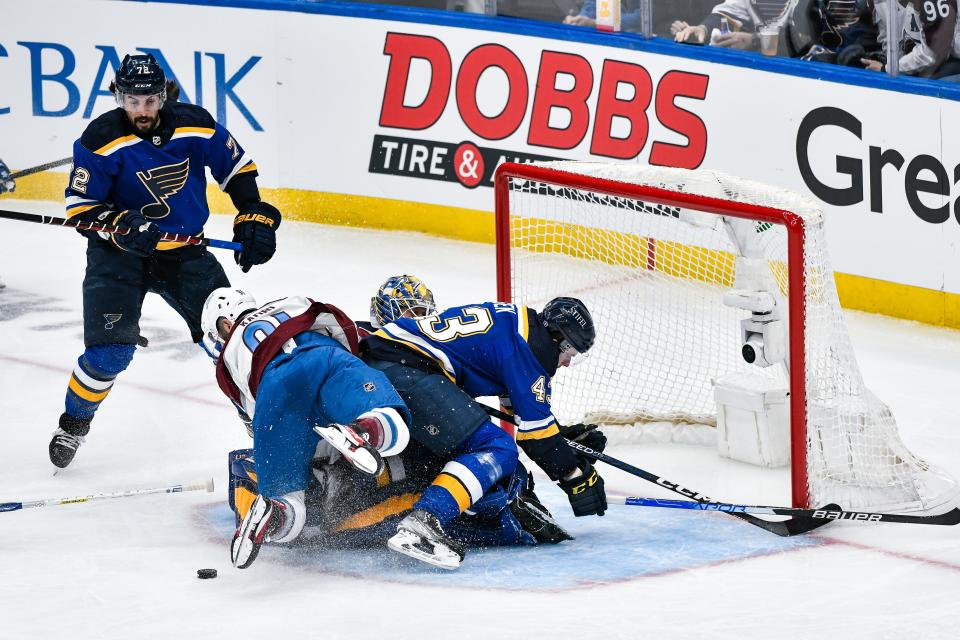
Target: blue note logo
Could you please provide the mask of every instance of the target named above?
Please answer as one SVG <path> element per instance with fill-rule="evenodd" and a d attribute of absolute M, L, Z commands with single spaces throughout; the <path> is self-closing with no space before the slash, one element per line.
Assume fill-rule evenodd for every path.
<path fill-rule="evenodd" d="M 112 330 L 117 322 L 121 320 L 123 314 L 103 314 L 106 321 L 104 328 L 106 330 Z"/>

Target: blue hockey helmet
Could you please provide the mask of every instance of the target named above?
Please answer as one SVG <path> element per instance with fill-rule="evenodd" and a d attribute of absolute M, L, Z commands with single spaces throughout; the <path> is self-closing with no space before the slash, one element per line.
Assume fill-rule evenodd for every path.
<path fill-rule="evenodd" d="M 429 288 L 417 277 L 410 275 L 401 275 L 388 278 L 379 288 L 375 296 L 371 297 L 370 315 L 371 323 L 376 327 L 380 327 L 406 315 L 421 317 L 434 314 L 437 310 L 433 295 Z"/>
<path fill-rule="evenodd" d="M 586 353 L 593 345 L 596 337 L 596 333 L 592 317 L 586 306 L 581 300 L 570 297 L 557 297 L 550 301 L 539 314 L 540 320 L 563 351 L 566 343 L 579 353 Z"/>
<path fill-rule="evenodd" d="M 164 72 L 152 54 L 140 55 L 131 55 L 127 54 L 124 58 L 116 72 L 113 89 L 119 105 L 123 106 L 123 95 L 160 95 L 161 104 L 166 98 L 166 78 Z"/>

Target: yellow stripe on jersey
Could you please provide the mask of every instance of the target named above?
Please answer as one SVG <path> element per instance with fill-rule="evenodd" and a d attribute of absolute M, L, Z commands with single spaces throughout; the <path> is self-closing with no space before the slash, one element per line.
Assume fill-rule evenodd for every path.
<path fill-rule="evenodd" d="M 96 207 L 101 206 L 98 202 L 96 204 L 84 206 L 77 206 L 66 210 L 66 215 L 68 219 L 72 218 Z"/>
<path fill-rule="evenodd" d="M 183 242 L 166 241 L 158 242 L 157 251 L 166 251 L 176 249 L 187 246 L 187 243 Z"/>
<path fill-rule="evenodd" d="M 237 174 L 253 171 L 258 171 L 257 166 L 254 161 L 250 161 L 249 163 L 238 171 Z"/>
<path fill-rule="evenodd" d="M 372 334 L 403 345 L 412 349 L 428 358 L 430 360 L 436 363 L 445 376 L 453 382 L 456 382 L 455 377 L 448 372 L 441 361 L 428 352 L 413 343 L 393 336 L 381 329 Z"/>
<path fill-rule="evenodd" d="M 78 381 L 74 375 L 71 375 L 68 387 L 78 396 L 89 402 L 100 402 L 106 397 L 112 388 L 112 386 L 101 392 L 96 392 L 89 390 Z"/>
<path fill-rule="evenodd" d="M 558 427 L 555 422 L 549 427 L 532 431 L 518 431 L 516 435 L 517 441 L 530 440 L 535 440 L 544 439 L 560 433 Z"/>
<path fill-rule="evenodd" d="M 529 320 L 527 308 L 526 306 L 518 306 L 518 328 L 520 335 L 525 342 L 528 342 L 529 326 Z"/>
<path fill-rule="evenodd" d="M 438 486 L 449 492 L 456 502 L 461 513 L 469 507 L 472 503 L 469 492 L 462 482 L 454 476 L 442 471 L 432 483 L 433 486 Z"/>
<path fill-rule="evenodd" d="M 139 141 L 140 139 L 136 135 L 130 135 L 122 137 L 113 140 L 102 147 L 93 152 L 96 153 L 94 154 L 107 156 L 117 150 L 122 146 Z"/>
<path fill-rule="evenodd" d="M 204 137 L 211 137 L 215 132 L 214 128 L 198 127 L 177 127 L 174 132 L 174 136 L 181 136 L 198 135 Z"/>
<path fill-rule="evenodd" d="M 334 528 L 335 532 L 357 529 L 377 524 L 389 517 L 411 509 L 420 496 L 420 493 L 409 493 L 398 496 L 393 496 L 382 502 L 345 519 Z"/>

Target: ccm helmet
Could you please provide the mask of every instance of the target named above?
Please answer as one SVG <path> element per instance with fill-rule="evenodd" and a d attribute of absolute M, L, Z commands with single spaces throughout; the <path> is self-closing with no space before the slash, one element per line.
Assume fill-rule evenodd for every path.
<path fill-rule="evenodd" d="M 123 95 L 160 95 L 161 107 L 166 98 L 166 80 L 164 72 L 152 54 L 140 55 L 131 55 L 127 54 L 115 74 L 114 85 L 115 96 L 119 105 L 123 107 Z"/>

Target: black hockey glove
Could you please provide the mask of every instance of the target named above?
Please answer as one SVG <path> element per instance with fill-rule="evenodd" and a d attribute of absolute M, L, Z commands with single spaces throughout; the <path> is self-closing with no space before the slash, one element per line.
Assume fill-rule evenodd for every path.
<path fill-rule="evenodd" d="M 598 425 L 578 423 L 571 425 L 558 427 L 560 435 L 565 438 L 583 445 L 600 453 L 604 451 L 607 440 L 606 436 L 599 429 Z"/>
<path fill-rule="evenodd" d="M 276 247 L 276 231 L 281 221 L 281 214 L 275 207 L 265 202 L 257 202 L 243 208 L 234 219 L 234 228 L 233 241 L 242 244 L 242 250 L 235 253 L 235 260 L 245 274 L 252 266 L 265 263 L 274 255 Z"/>
<path fill-rule="evenodd" d="M 566 492 L 575 516 L 597 515 L 602 516 L 607 508 L 607 504 L 603 480 L 590 463 L 586 462 L 582 469 L 582 474 L 568 480 L 559 481 L 559 486 Z"/>
<path fill-rule="evenodd" d="M 7 192 L 15 192 L 15 182 L 11 176 L 11 172 L 5 163 L 0 159 L 0 194 Z"/>
<path fill-rule="evenodd" d="M 120 213 L 114 220 L 114 225 L 126 227 L 130 230 L 125 234 L 112 234 L 113 241 L 121 248 L 135 255 L 143 257 L 149 257 L 154 253 L 162 233 L 155 224 L 147 221 L 139 210 L 127 210 Z"/>

